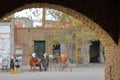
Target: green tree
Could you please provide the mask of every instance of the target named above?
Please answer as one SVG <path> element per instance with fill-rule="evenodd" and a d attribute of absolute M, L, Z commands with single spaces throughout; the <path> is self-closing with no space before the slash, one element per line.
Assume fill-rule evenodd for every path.
<path fill-rule="evenodd" d="M 82 54 L 84 54 L 83 49 L 84 51 L 84 47 L 87 41 L 88 46 L 89 45 L 91 45 L 91 41 L 98 40 L 98 39 L 93 32 L 89 29 L 84 27 L 84 26 L 81 21 L 79 21 L 76 19 L 64 13 L 53 11 L 51 12 L 54 17 L 55 15 L 55 17 L 58 22 L 58 24 L 57 22 L 54 26 L 58 27 L 56 28 L 61 28 L 64 30 L 60 32 L 62 33 L 61 34 L 59 33 L 56 32 L 55 34 L 50 34 L 58 37 L 55 37 L 56 42 L 55 40 L 54 42 L 54 37 L 52 37 L 52 39 L 49 37 L 55 46 L 57 40 L 57 44 L 63 43 L 66 44 L 67 48 L 67 52 L 66 50 L 67 54 L 71 53 L 69 51 L 71 47 L 75 44 L 76 50 L 75 48 L 76 52 L 75 50 L 76 54 L 76 64 L 78 64 L 78 58 L 77 60 L 78 56 L 78 46 L 81 45 L 82 47 Z M 53 31 L 52 33 L 54 33 Z M 59 34 L 59 36 L 57 35 Z"/>

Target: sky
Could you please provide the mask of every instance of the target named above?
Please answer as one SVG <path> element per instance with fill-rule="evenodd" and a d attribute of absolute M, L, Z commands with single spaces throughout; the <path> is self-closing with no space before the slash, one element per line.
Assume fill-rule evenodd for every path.
<path fill-rule="evenodd" d="M 14 16 L 15 17 L 26 17 L 31 18 L 31 16 L 33 20 L 41 20 L 42 18 L 42 8 L 30 8 L 32 9 L 25 9 L 21 11 L 15 13 Z M 49 14 L 48 16 L 48 12 L 46 12 L 46 19 L 49 20 L 55 20 L 54 17 L 51 17 L 53 16 Z M 37 16 L 36 14 L 34 17 L 33 13 L 34 13 L 37 12 Z M 37 11 L 35 10 L 37 9 Z"/>
<path fill-rule="evenodd" d="M 42 19 L 42 14 L 39 15 L 41 16 L 37 17 L 33 16 L 32 11 L 34 11 L 36 10 L 32 8 L 32 10 L 28 9 L 25 9 L 21 11 L 15 13 L 14 16 L 15 17 L 20 17 L 18 18 L 22 17 L 26 17 L 30 18 L 30 16 L 31 16 L 33 20 L 38 20 Z M 42 9 L 38 9 L 40 13 L 41 13 L 42 13 Z"/>
<path fill-rule="evenodd" d="M 14 16 L 15 18 L 28 17 L 28 18 L 33 20 L 33 26 L 40 25 L 41 27 L 42 23 L 41 20 L 42 22 L 42 8 L 31 8 L 32 9 L 25 9 L 21 11 L 15 13 Z M 51 17 L 53 16 L 47 13 L 46 14 L 46 20 L 55 20 L 54 17 Z M 34 14 L 32 13 L 36 12 L 36 9 L 37 9 L 37 12 L 38 14 L 34 16 Z M 41 23 L 40 24 L 40 22 L 41 22 Z"/>

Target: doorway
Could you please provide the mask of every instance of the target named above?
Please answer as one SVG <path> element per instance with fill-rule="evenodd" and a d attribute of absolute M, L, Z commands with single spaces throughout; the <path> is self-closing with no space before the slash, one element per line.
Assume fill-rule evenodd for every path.
<path fill-rule="evenodd" d="M 60 45 L 59 44 L 57 45 L 53 45 L 53 54 L 55 58 L 58 58 L 60 55 Z"/>
<path fill-rule="evenodd" d="M 93 63 L 99 63 L 101 61 L 99 60 L 100 54 L 100 42 L 98 41 L 93 41 L 91 46 L 90 47 L 90 62 Z"/>
<path fill-rule="evenodd" d="M 37 57 L 40 58 L 42 58 L 42 56 L 45 52 L 45 41 L 34 41 L 34 52 L 35 52 Z"/>

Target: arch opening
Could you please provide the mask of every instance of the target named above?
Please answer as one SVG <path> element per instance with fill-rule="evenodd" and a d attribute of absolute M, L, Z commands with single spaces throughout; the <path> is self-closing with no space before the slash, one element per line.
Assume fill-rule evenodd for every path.
<path fill-rule="evenodd" d="M 63 12 L 71 16 L 72 16 L 77 19 L 83 22 L 81 23 L 83 24 L 87 27 L 91 29 L 98 37 L 105 49 L 105 52 L 105 53 L 109 53 L 107 52 L 106 52 L 108 49 L 106 49 L 106 46 L 108 48 L 108 45 L 115 44 L 112 46 L 116 46 L 116 45 L 112 39 L 109 35 L 109 34 L 105 32 L 102 28 L 91 20 L 85 16 L 75 11 L 61 6 L 48 4 L 35 3 L 33 4 L 29 4 L 19 8 L 12 12 L 8 14 L 8 15 L 21 10 L 28 8 L 35 8 L 36 7 L 41 8 L 42 7 L 55 9 Z M 107 55 L 107 54 L 104 55 L 108 56 Z M 107 56 L 106 58 L 108 58 Z"/>

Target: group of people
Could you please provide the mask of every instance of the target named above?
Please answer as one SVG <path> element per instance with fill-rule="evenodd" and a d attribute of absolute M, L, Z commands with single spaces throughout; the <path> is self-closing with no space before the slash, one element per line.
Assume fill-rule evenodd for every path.
<path fill-rule="evenodd" d="M 36 53 L 32 53 L 31 57 L 30 55 L 29 63 L 30 67 L 30 71 L 35 70 L 36 70 L 36 67 L 39 67 L 39 71 L 43 71 L 41 70 L 47 71 L 49 64 L 49 60 L 51 60 L 51 58 L 53 58 L 53 55 L 52 57 L 47 54 L 48 53 L 44 53 L 41 59 L 37 58 Z M 63 54 L 61 54 L 60 59 L 60 68 L 62 72 L 68 65 L 68 61 L 65 55 Z M 10 63 L 10 68 L 14 70 L 15 67 L 18 68 L 20 67 L 19 61 L 18 60 L 14 54 L 11 58 Z M 70 63 L 70 58 L 69 61 Z M 50 59 L 49 59 L 49 58 L 50 58 Z"/>
<path fill-rule="evenodd" d="M 41 60 L 38 59 L 36 55 L 36 53 L 32 53 L 32 56 L 31 56 L 29 61 L 30 65 L 30 69 L 32 72 L 32 70 L 37 68 L 35 67 L 39 67 L 39 71 L 42 71 L 42 67 L 44 67 L 44 71 L 47 71 L 49 64 L 49 57 L 47 53 L 46 53 L 42 56 Z"/>
<path fill-rule="evenodd" d="M 36 67 L 39 67 L 39 70 L 42 71 L 42 66 L 44 69 L 44 71 L 47 71 L 49 64 L 49 55 L 45 53 L 42 57 L 40 61 L 36 56 L 36 52 L 35 54 L 34 52 L 30 58 L 30 70 L 36 69 Z M 66 61 L 68 61 L 65 55 L 63 53 L 60 57 L 60 70 L 63 71 L 67 66 L 68 68 L 68 62 Z"/>

